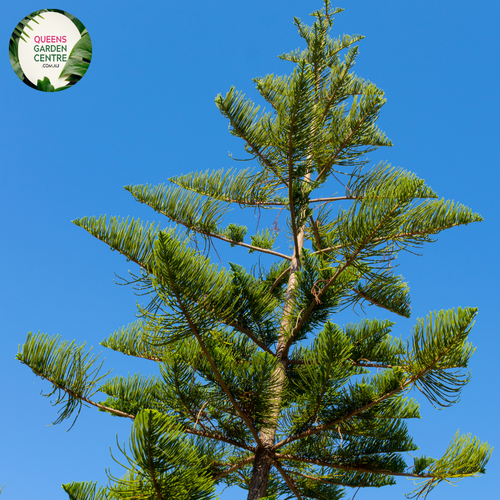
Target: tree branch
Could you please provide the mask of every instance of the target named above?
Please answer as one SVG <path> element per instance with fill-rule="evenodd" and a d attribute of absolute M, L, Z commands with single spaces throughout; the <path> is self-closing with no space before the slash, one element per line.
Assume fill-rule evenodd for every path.
<path fill-rule="evenodd" d="M 398 239 L 414 237 L 415 236 L 423 236 L 436 234 L 444 230 L 461 225 L 461 223 L 456 223 L 446 227 L 440 228 L 430 231 L 422 231 L 407 233 L 399 233 L 389 238 L 386 237 L 376 238 L 372 240 L 375 243 L 385 241 L 393 241 Z M 318 251 L 313 252 L 312 255 L 314 255 L 340 249 L 345 247 L 345 245 L 336 245 L 336 246 L 325 248 Z"/>
<path fill-rule="evenodd" d="M 311 204 L 312 203 L 318 203 L 335 201 L 354 200 L 361 199 L 363 198 L 352 196 L 338 196 L 340 197 L 336 197 L 318 198 L 309 200 Z"/>
<path fill-rule="evenodd" d="M 326 391 L 328 380 L 329 375 L 331 370 L 331 364 L 332 366 L 331 360 L 328 364 L 327 371 L 323 384 L 320 395 L 317 402 L 316 406 L 313 412 L 313 414 L 309 420 L 310 421 L 309 428 L 314 424 L 314 420 L 321 405 L 322 400 Z"/>
<path fill-rule="evenodd" d="M 108 407 L 95 402 L 87 398 L 77 394 L 69 389 L 61 385 L 45 375 L 34 370 L 30 367 L 35 374 L 46 380 L 52 384 L 56 388 L 65 392 L 70 396 L 81 401 L 82 401 L 99 409 L 114 414 L 118 416 L 130 418 L 133 420 L 135 419 L 135 415 L 129 414 L 125 412 Z"/>
<path fill-rule="evenodd" d="M 254 460 L 255 456 L 256 455 L 253 455 L 239 462 L 220 474 L 216 476 L 213 478 L 215 481 L 224 477 L 240 469 L 244 466 L 250 463 Z"/>
<path fill-rule="evenodd" d="M 381 363 L 377 363 L 366 360 L 369 362 L 362 362 L 358 361 L 348 360 L 351 366 L 363 367 L 368 368 L 383 368 L 387 369 L 398 368 L 402 368 L 395 365 L 390 365 Z M 287 360 L 289 365 L 300 365 L 311 364 L 318 365 L 318 363 L 311 361 L 305 362 L 307 361 L 296 359 Z"/>
<path fill-rule="evenodd" d="M 320 120 L 320 123 L 323 123 L 326 116 L 336 96 L 338 91 L 339 85 L 328 100 L 328 101 Z M 346 66 L 342 75 L 340 78 L 340 83 L 344 80 L 347 75 L 350 68 L 351 67 L 346 65 Z M 331 55 L 335 55 L 338 51 L 336 51 Z"/>
<path fill-rule="evenodd" d="M 190 420 L 195 423 L 195 428 L 198 423 L 198 420 L 201 412 L 203 409 L 203 405 L 199 414 L 198 412 L 198 417 L 195 418 L 193 413 L 191 409 L 186 403 L 183 396 L 182 391 L 179 386 L 178 381 L 176 374 L 175 373 L 174 382 L 175 385 L 174 390 L 177 395 L 183 406 L 187 412 Z M 204 431 L 208 432 L 205 426 L 202 422 L 199 422 Z M 196 373 L 196 367 L 193 373 Z M 207 403 L 207 402 L 203 404 L 205 405 Z"/>
<path fill-rule="evenodd" d="M 195 230 L 198 232 L 207 236 L 216 238 L 234 245 L 242 246 L 242 247 L 268 254 L 276 256 L 291 261 L 292 257 L 286 255 L 272 250 L 255 246 L 241 242 L 235 241 L 228 238 L 222 235 L 215 233 L 210 233 L 201 231 L 194 228 L 189 228 Z M 187 226 L 180 221 L 174 221 L 183 225 Z"/>
<path fill-rule="evenodd" d="M 229 388 L 225 383 L 219 371 L 199 333 L 190 316 L 185 308 L 183 303 L 179 296 L 175 284 L 171 282 L 172 289 L 179 306 L 188 323 L 190 328 L 199 344 L 207 360 L 212 368 L 213 372 L 221 387 L 231 402 L 234 408 L 240 417 L 246 424 L 259 446 L 263 445 L 255 428 L 250 420 L 236 401 Z"/>
<path fill-rule="evenodd" d="M 163 362 L 160 358 L 145 356 L 128 352 L 124 352 L 118 349 L 113 349 L 115 348 L 107 347 L 116 352 L 117 352 L 121 353 L 125 355 L 148 360 L 161 363 L 162 362 Z"/>
<path fill-rule="evenodd" d="M 204 437 L 211 439 L 229 444 L 238 448 L 244 449 L 252 452 L 254 451 L 254 447 L 248 445 L 224 436 L 210 432 L 205 430 L 203 431 L 191 428 L 186 426 L 183 429 L 186 433 L 197 436 Z"/>
<path fill-rule="evenodd" d="M 293 481 L 282 467 L 278 460 L 273 459 L 273 463 L 276 468 L 285 481 L 287 485 L 296 497 L 298 500 L 302 500 L 302 497 L 297 489 L 297 488 Z"/>
<path fill-rule="evenodd" d="M 252 143 L 246 136 L 243 132 L 235 123 L 232 117 L 226 112 L 226 115 L 230 121 L 232 126 L 234 130 L 238 132 L 239 137 L 241 137 L 250 147 L 256 156 L 258 156 L 265 165 L 271 169 L 271 170 L 278 178 L 282 182 L 287 186 L 288 186 L 287 182 L 281 177 L 277 171 L 276 167 L 263 155 L 259 148 Z"/>
<path fill-rule="evenodd" d="M 372 469 L 367 468 L 335 463 L 314 459 L 292 455 L 276 453 L 275 456 L 282 460 L 296 461 L 331 468 L 342 470 L 366 473 L 375 474 L 405 477 L 410 477 L 419 479 L 434 478 L 434 476 L 427 474 L 421 474 L 423 475 L 408 473 L 403 473 L 393 472 L 388 470 Z"/>
<path fill-rule="evenodd" d="M 292 474 L 296 475 L 312 480 L 326 484 L 344 486 L 356 487 L 351 484 L 333 481 L 318 477 L 301 473 L 293 470 L 285 469 L 285 470 L 288 474 Z"/>
<path fill-rule="evenodd" d="M 80 400 L 99 409 L 122 417 L 126 417 L 135 420 L 136 416 L 122 411 L 111 408 L 95 402 L 87 398 L 81 397 L 70 390 L 57 384 L 49 378 L 44 375 L 34 371 L 35 375 L 42 377 L 59 389 L 62 390 L 72 397 Z M 184 426 L 183 429 L 186 433 L 198 436 L 205 437 L 229 444 L 249 451 L 254 451 L 254 448 L 244 443 L 239 442 L 223 436 L 206 431 L 201 431 Z"/>
<path fill-rule="evenodd" d="M 385 309 L 402 317 L 407 317 L 402 314 L 394 310 L 389 308 L 385 305 L 378 301 L 366 295 L 358 290 L 354 288 L 351 289 L 351 290 L 364 299 L 381 308 Z"/>
<path fill-rule="evenodd" d="M 237 321 L 220 319 L 220 322 L 225 325 L 231 327 L 247 336 L 258 346 L 263 350 L 273 356 L 277 356 L 265 343 L 258 339 L 252 331 L 245 327 L 239 324 Z"/>
<path fill-rule="evenodd" d="M 406 388 L 411 382 L 407 381 L 406 383 L 373 401 L 357 409 L 353 410 L 342 417 L 328 423 L 316 427 L 290 437 L 275 445 L 275 450 L 290 443 L 304 438 L 308 436 L 317 434 L 332 427 L 337 426 L 347 420 L 363 412 L 398 393 Z"/>
<path fill-rule="evenodd" d="M 357 130 L 365 120 L 369 113 L 368 110 L 344 141 L 335 153 L 332 158 L 325 166 L 320 173 L 316 179 L 315 183 L 317 183 L 328 169 L 333 165 L 337 157 L 347 144 Z"/>
<path fill-rule="evenodd" d="M 255 336 L 252 331 L 251 331 L 235 322 L 228 322 L 227 325 L 232 327 L 244 334 L 248 336 L 254 343 L 266 352 L 271 355 L 275 357 L 276 355 L 273 351 Z"/>
<path fill-rule="evenodd" d="M 285 275 L 291 271 L 291 267 L 289 267 L 283 271 L 280 275 L 274 282 L 270 288 L 268 293 L 271 293 L 281 280 Z"/>
<path fill-rule="evenodd" d="M 409 386 L 421 378 L 428 372 L 433 369 L 438 362 L 454 347 L 455 342 L 451 342 L 449 346 L 436 356 L 433 362 L 418 373 L 409 377 L 403 382 L 401 382 L 400 386 L 359 408 L 351 411 L 342 417 L 335 420 L 295 435 L 288 438 L 275 445 L 273 449 L 278 449 L 285 445 L 311 435 L 316 434 L 335 426 L 338 426 L 347 420 L 365 411 L 400 392 L 405 390 Z M 455 337 L 454 341 L 461 335 L 460 331 Z"/>
<path fill-rule="evenodd" d="M 316 223 L 311 214 L 310 219 L 310 220 L 314 235 L 316 244 L 319 250 L 321 249 L 321 243 L 320 238 L 317 227 Z"/>
<path fill-rule="evenodd" d="M 337 484 L 339 483 L 334 483 L 322 478 L 317 477 L 305 474 L 295 471 L 287 469 L 284 470 L 289 474 L 299 475 L 300 476 L 309 479 L 328 484 Z"/>

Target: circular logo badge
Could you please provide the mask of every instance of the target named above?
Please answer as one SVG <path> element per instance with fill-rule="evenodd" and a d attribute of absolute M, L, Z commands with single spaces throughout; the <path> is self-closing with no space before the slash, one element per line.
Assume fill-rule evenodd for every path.
<path fill-rule="evenodd" d="M 85 74 L 90 64 L 92 55 L 92 46 L 89 34 L 82 23 L 76 18 L 67 12 L 56 9 L 43 9 L 26 16 L 16 27 L 10 39 L 9 48 L 9 55 L 11 64 L 18 77 L 27 85 L 40 91 L 51 92 L 64 90 L 77 83 Z"/>

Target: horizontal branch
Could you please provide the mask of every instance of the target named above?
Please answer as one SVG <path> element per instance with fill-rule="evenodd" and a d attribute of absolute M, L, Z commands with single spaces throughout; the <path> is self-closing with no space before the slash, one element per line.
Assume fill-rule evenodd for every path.
<path fill-rule="evenodd" d="M 211 198 L 228 203 L 235 203 L 239 205 L 243 205 L 252 207 L 253 206 L 257 207 L 274 206 L 287 206 L 287 204 L 283 202 L 271 202 L 273 201 L 265 202 L 267 201 L 261 202 L 245 200 L 227 199 L 220 197 L 214 197 L 207 195 Z"/>
<path fill-rule="evenodd" d="M 360 197 L 350 196 L 338 196 L 340 197 L 336 197 L 318 198 L 309 200 L 310 203 L 315 203 L 328 202 L 335 201 L 352 200 L 361 199 Z"/>
<path fill-rule="evenodd" d="M 352 366 L 370 368 L 383 368 L 385 369 L 400 368 L 399 366 L 395 366 L 387 364 L 372 362 L 368 360 L 365 362 L 349 360 L 350 365 Z M 310 364 L 318 365 L 318 363 L 313 361 L 297 360 L 292 359 L 287 361 L 289 365 L 307 365 L 305 364 L 312 365 Z"/>
<path fill-rule="evenodd" d="M 394 369 L 404 369 L 404 367 L 400 365 L 395 365 L 373 362 L 368 360 L 364 361 L 360 360 L 357 361 L 349 360 L 351 366 L 366 368 Z M 309 361 L 293 359 L 288 361 L 288 365 L 306 365 L 304 364 L 312 365 L 310 364 L 318 365 L 318 363 L 313 361 Z M 435 367 L 434 370 L 440 370 L 462 368 L 459 366 L 450 366 L 445 368 L 439 367 Z"/>
<path fill-rule="evenodd" d="M 390 241 L 417 236 L 421 236 L 432 235 L 436 234 L 444 230 L 461 225 L 461 223 L 456 223 L 449 226 L 435 229 L 431 231 L 422 231 L 403 233 L 399 233 L 391 237 L 386 237 L 374 238 L 371 242 L 376 243 L 383 241 Z M 312 255 L 328 252 L 346 247 L 348 245 L 334 245 L 336 246 L 329 247 L 313 252 Z"/>
<path fill-rule="evenodd" d="M 423 479 L 434 478 L 434 476 L 427 474 L 401 473 L 388 470 L 372 469 L 361 466 L 354 466 L 337 463 L 327 462 L 328 461 L 314 459 L 292 455 L 276 453 L 275 457 L 281 460 L 295 461 L 325 467 L 334 468 L 340 470 L 365 473 L 385 475 Z"/>
<path fill-rule="evenodd" d="M 188 229 L 210 238 L 215 238 L 228 243 L 232 245 L 241 246 L 248 249 L 265 253 L 279 257 L 285 259 L 290 260 L 293 258 L 291 257 L 272 250 L 259 247 L 248 244 L 231 239 L 221 234 L 202 230 L 194 226 L 191 226 L 184 221 L 174 218 L 167 213 L 154 207 L 153 208 L 159 213 L 167 217 L 171 220 L 187 228 Z M 147 202 L 145 203 L 150 206 Z"/>
<path fill-rule="evenodd" d="M 360 487 L 366 487 L 369 485 L 355 485 L 343 482 L 330 480 L 331 479 L 325 479 L 321 477 L 314 476 L 301 473 L 300 472 L 288 469 L 284 469 L 287 473 L 297 475 L 308 479 L 326 484 L 333 485 L 353 487 L 359 488 Z"/>
<path fill-rule="evenodd" d="M 244 443 L 226 437 L 222 435 L 206 431 L 199 430 L 188 427 L 183 427 L 183 431 L 189 434 L 197 436 L 211 439 L 229 444 L 238 448 L 244 449 L 253 452 L 255 448 Z"/>
<path fill-rule="evenodd" d="M 213 233 L 198 231 L 202 234 L 204 234 L 209 237 L 213 237 L 229 243 L 235 245 L 241 246 L 252 250 L 261 252 L 276 256 L 291 261 L 292 257 L 272 250 L 263 248 L 240 242 L 230 239 L 222 235 L 215 233 Z"/>

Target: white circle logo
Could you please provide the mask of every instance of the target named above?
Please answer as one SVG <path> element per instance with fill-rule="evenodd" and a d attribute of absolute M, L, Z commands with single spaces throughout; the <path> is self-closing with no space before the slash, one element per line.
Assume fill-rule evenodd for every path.
<path fill-rule="evenodd" d="M 92 55 L 92 46 L 89 34 L 82 23 L 72 15 L 64 11 L 55 9 L 44 9 L 33 13 L 23 19 L 17 26 L 12 34 L 9 45 L 9 54 L 12 67 L 19 78 L 27 85 L 41 91 L 51 92 L 64 90 L 77 83 L 84 75 L 89 67 Z"/>

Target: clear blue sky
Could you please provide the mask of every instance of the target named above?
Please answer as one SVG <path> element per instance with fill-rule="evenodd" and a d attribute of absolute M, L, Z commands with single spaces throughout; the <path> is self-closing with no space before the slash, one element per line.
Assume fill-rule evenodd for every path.
<path fill-rule="evenodd" d="M 227 133 L 227 124 L 212 101 L 232 85 L 256 98 L 251 78 L 269 73 L 286 74 L 292 68 L 275 57 L 301 44 L 292 23 L 293 15 L 303 17 L 322 5 L 319 0 L 193 0 L 189 2 L 60 0 L 55 5 L 22 0 L 2 2 L 0 32 L 4 45 L 0 66 L 0 118 L 2 209 L 2 307 L 0 411 L 0 485 L 6 484 L 1 500 L 55 500 L 67 498 L 59 485 L 75 480 L 105 480 L 106 466 L 118 473 L 108 449 L 128 439 L 130 422 L 85 408 L 71 432 L 66 425 L 48 427 L 57 412 L 39 392 L 50 387 L 13 359 L 28 331 L 41 331 L 96 346 L 115 329 L 134 320 L 136 298 L 129 288 L 114 285 L 114 273 L 126 275 L 129 264 L 69 221 L 85 215 L 129 215 L 157 221 L 159 216 L 136 203 L 121 187 L 127 184 L 162 183 L 172 174 L 232 166 L 226 152 L 241 152 L 239 143 Z M 344 0 L 333 33 L 364 34 L 356 71 L 385 90 L 388 100 L 379 122 L 395 145 L 372 156 L 374 161 L 382 157 L 422 176 L 441 196 L 459 201 L 483 215 L 485 222 L 447 232 L 425 249 L 423 257 L 402 258 L 400 270 L 411 286 L 413 318 L 398 321 L 396 333 L 405 336 L 417 319 L 430 311 L 459 306 L 478 306 L 480 312 L 470 340 L 478 347 L 471 363 L 473 377 L 459 404 L 441 412 L 422 400 L 423 419 L 409 424 L 422 453 L 439 458 L 456 430 L 477 435 L 494 445 L 498 442 L 498 308 L 498 246 L 500 233 L 497 196 L 499 183 L 497 143 L 500 133 L 498 87 L 500 78 L 498 26 L 500 3 L 495 0 L 424 0 L 417 2 L 394 0 Z M 41 93 L 24 86 L 11 69 L 6 48 L 13 28 L 26 15 L 42 7 L 67 10 L 85 23 L 93 42 L 93 61 L 87 74 L 77 86 L 61 93 Z M 497 497 L 500 456 L 495 452 L 484 477 L 462 481 L 456 488 L 443 484 L 432 494 L 441 500 Z M 355 500 L 400 499 L 413 485 L 404 479 L 396 487 L 358 492 Z M 119 374 L 153 370 L 150 366 L 109 351 L 105 364 Z M 227 489 L 222 498 L 246 498 L 237 492 Z M 388 317 L 383 312 L 368 308 L 369 316 Z M 226 263 L 230 255 L 219 245 L 220 258 Z M 245 252 L 230 258 L 244 263 Z"/>

